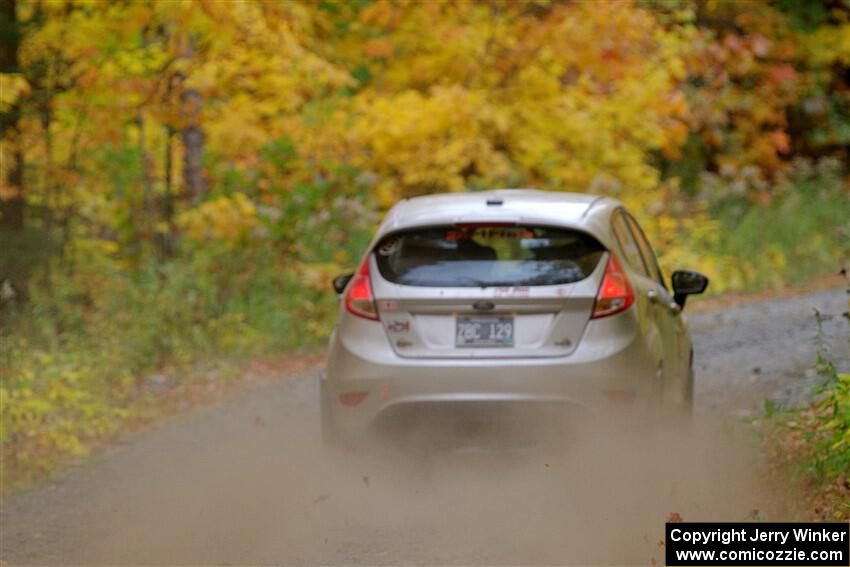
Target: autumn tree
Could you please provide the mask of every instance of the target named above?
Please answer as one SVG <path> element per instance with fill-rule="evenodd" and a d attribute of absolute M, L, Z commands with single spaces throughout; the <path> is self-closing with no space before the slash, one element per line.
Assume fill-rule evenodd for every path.
<path fill-rule="evenodd" d="M 0 227 L 6 230 L 21 230 L 24 226 L 24 211 L 25 205 L 23 175 L 23 155 L 20 145 L 20 127 L 21 103 L 19 94 L 23 88 L 19 57 L 21 34 L 17 11 L 16 0 L 1 0 L 0 5 L 0 70 L 3 82 L 0 97 L 0 131 L 2 135 L 2 147 L 0 151 L 0 159 L 2 163 L 0 185 Z"/>

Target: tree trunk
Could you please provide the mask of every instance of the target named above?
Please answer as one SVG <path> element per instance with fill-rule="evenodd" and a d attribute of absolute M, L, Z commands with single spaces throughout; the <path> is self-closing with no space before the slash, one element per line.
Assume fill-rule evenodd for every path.
<path fill-rule="evenodd" d="M 23 155 L 20 148 L 20 139 L 19 121 L 21 113 L 20 102 L 16 102 L 8 111 L 0 114 L 0 131 L 2 131 L 2 145 L 11 145 L 11 149 L 3 148 L 2 154 L 12 155 L 11 163 L 5 164 L 3 168 L 5 194 L 0 194 L 0 229 L 13 230 L 22 230 L 24 226 L 24 211 L 25 207 L 23 177 Z M 0 0 L 0 73 L 20 73 L 19 57 L 20 35 L 19 23 L 17 17 L 15 0 Z"/>
<path fill-rule="evenodd" d="M 196 203 L 202 200 L 207 192 L 207 185 L 202 166 L 202 156 L 205 137 L 203 130 L 195 120 L 182 129 L 181 136 L 184 148 L 184 163 L 183 168 L 184 182 L 190 201 Z M 184 99 L 190 107 L 200 107 L 200 95 L 195 91 L 190 90 L 184 94 Z"/>
<path fill-rule="evenodd" d="M 157 232 L 157 243 L 160 259 L 162 260 L 173 256 L 174 250 L 174 241 L 176 230 L 174 219 L 175 208 L 174 203 L 172 171 L 173 173 L 173 158 L 172 143 L 174 135 L 174 129 L 169 125 L 165 126 L 166 134 L 164 152 L 165 171 L 164 172 L 164 193 L 160 202 L 159 213 L 162 219 L 167 224 L 168 228 L 167 233 Z"/>
<path fill-rule="evenodd" d="M 200 119 L 202 107 L 202 95 L 194 88 L 185 88 L 185 77 L 182 73 L 178 75 L 181 84 L 181 112 L 182 124 L 181 137 L 184 151 L 183 160 L 183 168 L 184 186 L 190 203 L 198 203 L 206 196 L 208 188 L 202 160 L 205 135 L 200 124 Z M 190 39 L 182 57 L 190 60 L 195 52 Z"/>
<path fill-rule="evenodd" d="M 141 237 L 145 240 L 150 240 L 155 228 L 156 223 L 155 212 L 153 205 L 153 183 L 151 171 L 153 165 L 151 157 L 147 150 L 146 135 L 146 126 L 143 112 L 140 107 L 137 111 L 136 122 L 138 130 L 138 142 L 143 194 L 142 217 L 139 223 L 141 230 Z"/>

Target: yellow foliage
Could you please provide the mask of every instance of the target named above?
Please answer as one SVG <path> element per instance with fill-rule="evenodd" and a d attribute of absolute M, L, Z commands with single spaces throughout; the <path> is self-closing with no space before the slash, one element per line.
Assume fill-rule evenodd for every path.
<path fill-rule="evenodd" d="M 381 179 L 376 190 L 379 203 L 387 208 L 399 198 L 429 192 L 465 190 L 466 186 L 464 174 L 472 170 L 478 173 L 487 184 L 498 184 L 498 180 L 510 171 L 506 158 L 495 150 L 486 133 L 493 128 L 492 110 L 488 108 L 481 93 L 470 92 L 458 86 L 434 87 L 427 97 L 411 89 L 389 97 L 364 97 L 359 100 L 359 118 L 352 129 L 349 138 L 352 144 L 366 149 L 359 154 L 358 165 L 364 169 L 377 173 Z"/>
<path fill-rule="evenodd" d="M 0 112 L 6 112 L 23 96 L 30 92 L 30 85 L 21 74 L 0 73 Z"/>
<path fill-rule="evenodd" d="M 234 246 L 244 243 L 258 225 L 256 206 L 244 195 L 239 192 L 231 196 L 223 196 L 206 202 L 195 208 L 184 212 L 179 215 L 177 222 L 189 237 L 199 240 L 215 240 L 224 242 Z"/>
<path fill-rule="evenodd" d="M 314 263 L 310 264 L 301 264 L 295 267 L 295 271 L 301 275 L 301 281 L 304 286 L 309 289 L 321 292 L 325 292 L 330 289 L 333 278 L 339 275 L 341 269 L 339 265 L 335 263 Z"/>
<path fill-rule="evenodd" d="M 546 17 L 530 16 L 520 4 L 505 3 L 498 18 L 484 2 L 435 2 L 398 4 L 378 1 L 360 13 L 360 24 L 384 29 L 379 50 L 374 41 L 361 45 L 359 51 L 347 45 L 352 57 L 382 55 L 372 66 L 381 79 L 354 97 L 355 123 L 346 137 L 356 165 L 379 176 L 375 192 L 383 208 L 400 198 L 424 193 L 522 185 L 561 190 L 610 192 L 635 203 L 646 202 L 658 183 L 658 171 L 647 162 L 647 150 L 677 148 L 688 132 L 682 120 L 689 108 L 676 88 L 685 71 L 680 52 L 688 46 L 681 37 L 662 28 L 650 14 L 629 2 L 582 3 L 548 6 Z M 328 143 L 337 143 L 339 130 L 328 129 Z"/>
<path fill-rule="evenodd" d="M 804 44 L 807 49 L 807 54 L 811 62 L 817 65 L 826 67 L 837 63 L 846 66 L 850 66 L 850 23 L 845 23 L 840 25 L 820 28 L 804 39 Z"/>

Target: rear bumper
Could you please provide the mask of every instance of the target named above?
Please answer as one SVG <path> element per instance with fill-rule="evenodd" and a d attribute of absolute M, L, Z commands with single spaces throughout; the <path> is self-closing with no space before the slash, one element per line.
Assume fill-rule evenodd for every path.
<path fill-rule="evenodd" d="M 392 413 L 405 405 L 474 403 L 504 405 L 513 402 L 524 405 L 540 402 L 550 406 L 552 402 L 592 411 L 624 411 L 628 408 L 641 407 L 654 400 L 656 360 L 643 341 L 633 313 L 628 313 L 589 322 L 579 346 L 569 356 L 545 358 L 453 359 L 417 359 L 400 357 L 393 352 L 379 323 L 370 321 L 349 319 L 332 337 L 326 375 L 322 380 L 323 411 L 330 413 L 329 420 L 340 433 L 365 431 L 380 416 Z M 362 392 L 365 396 L 355 407 L 342 404 L 340 395 Z"/>

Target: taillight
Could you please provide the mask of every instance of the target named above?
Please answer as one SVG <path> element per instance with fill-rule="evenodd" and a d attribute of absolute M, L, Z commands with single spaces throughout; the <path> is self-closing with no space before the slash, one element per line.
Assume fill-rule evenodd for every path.
<path fill-rule="evenodd" d="M 633 290 L 627 277 L 614 254 L 610 252 L 608 261 L 602 281 L 597 295 L 592 318 L 600 318 L 622 312 L 631 306 L 635 298 Z"/>
<path fill-rule="evenodd" d="M 344 299 L 347 310 L 353 314 L 360 317 L 373 320 L 378 320 L 379 318 L 371 289 L 369 270 L 369 257 L 367 256 L 357 273 L 353 276 Z"/>

